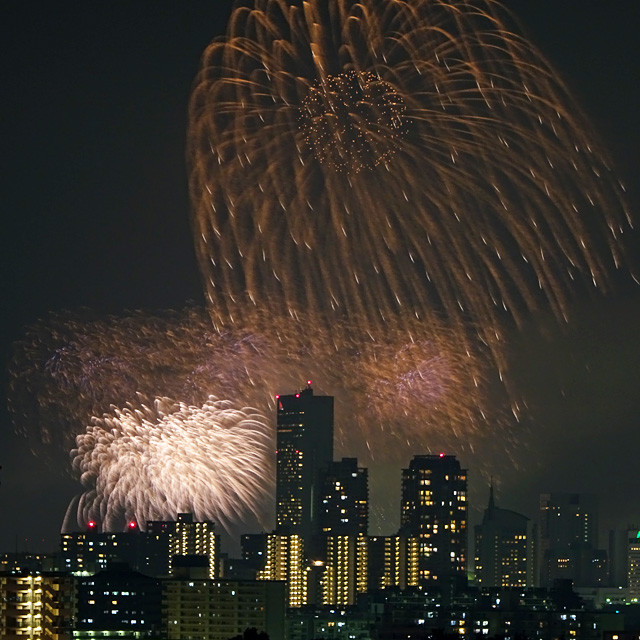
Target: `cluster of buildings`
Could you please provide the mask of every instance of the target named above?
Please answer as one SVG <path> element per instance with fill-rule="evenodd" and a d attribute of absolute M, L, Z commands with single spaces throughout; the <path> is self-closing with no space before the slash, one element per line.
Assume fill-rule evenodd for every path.
<path fill-rule="evenodd" d="M 241 536 L 242 558 L 232 559 L 223 555 L 214 523 L 196 521 L 191 514 L 176 514 L 176 520 L 129 524 L 125 532 L 100 531 L 99 523 L 89 522 L 84 531 L 62 534 L 60 552 L 48 557 L 4 554 L 0 561 L 0 638 L 144 638 L 229 640 L 252 628 L 266 633 L 273 640 L 311 640 L 330 637 L 360 640 L 391 640 L 440 637 L 571 638 L 624 640 L 631 629 L 640 629 L 640 616 L 634 603 L 640 595 L 640 532 L 635 530 L 613 535 L 608 551 L 598 549 L 595 501 L 587 495 L 549 494 L 541 496 L 539 522 L 496 506 L 492 487 L 483 519 L 474 529 L 473 563 L 468 556 L 470 538 L 467 472 L 453 455 L 416 455 L 402 472 L 400 529 L 391 536 L 368 535 L 368 474 L 354 458 L 333 459 L 333 397 L 315 395 L 310 384 L 298 393 L 277 397 L 276 526 L 273 532 Z"/>

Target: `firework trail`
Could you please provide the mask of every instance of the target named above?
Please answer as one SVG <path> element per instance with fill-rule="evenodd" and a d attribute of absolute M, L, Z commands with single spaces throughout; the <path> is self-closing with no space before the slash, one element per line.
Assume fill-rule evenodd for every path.
<path fill-rule="evenodd" d="M 73 466 L 86 490 L 70 506 L 66 518 L 67 526 L 98 519 L 106 531 L 117 530 L 125 520 L 135 519 L 143 527 L 148 520 L 170 520 L 181 512 L 192 512 L 198 520 L 213 520 L 226 528 L 237 522 L 239 515 L 251 509 L 258 519 L 272 493 L 273 478 L 264 473 L 270 468 L 273 448 L 272 432 L 265 417 L 254 409 L 234 409 L 229 402 L 210 397 L 200 408 L 157 397 L 152 404 L 138 403 L 94 419 L 84 434 L 76 436 L 77 448 L 72 451 Z"/>
<path fill-rule="evenodd" d="M 440 325 L 442 317 L 461 334 L 476 333 L 503 367 L 499 342 L 506 319 L 520 321 L 532 309 L 549 308 L 566 320 L 568 300 L 580 283 L 604 288 L 611 270 L 624 262 L 618 238 L 630 225 L 619 184 L 588 134 L 590 129 L 552 69 L 530 43 L 509 29 L 507 13 L 494 1 L 390 0 L 337 1 L 257 0 L 249 6 L 239 5 L 232 14 L 226 35 L 207 47 L 191 100 L 189 149 L 194 238 L 215 326 L 228 326 L 253 305 L 272 314 L 306 315 L 331 330 L 346 317 L 382 342 L 390 324 L 404 324 L 409 317 Z"/>

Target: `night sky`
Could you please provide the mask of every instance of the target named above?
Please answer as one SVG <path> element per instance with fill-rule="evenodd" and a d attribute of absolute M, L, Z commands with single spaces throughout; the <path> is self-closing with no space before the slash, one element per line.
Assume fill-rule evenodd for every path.
<path fill-rule="evenodd" d="M 88 307 L 104 314 L 126 310 L 180 308 L 188 301 L 202 302 L 202 289 L 191 243 L 184 149 L 188 98 L 202 51 L 211 39 L 224 31 L 230 4 L 226 0 L 163 2 L 127 2 L 2 3 L 0 18 L 2 45 L 2 206 L 3 234 L 2 351 L 3 371 L 25 327 L 50 311 Z M 640 490 L 638 456 L 640 449 L 640 290 L 621 275 L 617 294 L 576 301 L 571 323 L 560 331 L 551 317 L 538 317 L 513 335 L 511 376 L 529 403 L 521 464 L 498 471 L 498 505 L 534 516 L 537 496 L 542 491 L 596 492 L 601 498 L 602 525 L 640 523 Z M 578 0 L 521 0 L 509 3 L 527 33 L 560 72 L 608 148 L 627 190 L 637 221 L 640 217 L 640 71 L 637 38 L 640 27 L 640 3 L 624 0 L 605 2 Z M 3 396 L 0 435 L 0 550 L 55 548 L 64 511 L 78 485 L 43 458 L 32 455 L 25 441 L 13 434 Z M 636 236 L 630 248 L 640 260 L 640 241 Z"/>

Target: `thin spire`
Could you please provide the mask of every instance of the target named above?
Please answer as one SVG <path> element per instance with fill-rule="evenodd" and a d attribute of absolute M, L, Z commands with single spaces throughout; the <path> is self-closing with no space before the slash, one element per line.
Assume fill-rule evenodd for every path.
<path fill-rule="evenodd" d="M 487 509 L 489 512 L 493 512 L 495 508 L 494 491 L 493 483 L 493 479 L 491 476 L 490 484 L 490 488 L 489 501 Z"/>

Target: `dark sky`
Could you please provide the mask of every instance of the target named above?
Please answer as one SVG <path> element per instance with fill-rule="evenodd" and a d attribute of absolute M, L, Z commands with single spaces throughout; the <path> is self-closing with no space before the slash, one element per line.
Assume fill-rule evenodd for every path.
<path fill-rule="evenodd" d="M 4 2 L 0 10 L 2 52 L 1 159 L 3 240 L 2 343 L 3 370 L 24 327 L 52 310 L 89 307 L 103 313 L 135 308 L 179 308 L 188 300 L 202 301 L 202 294 L 190 236 L 184 153 L 187 101 L 202 49 L 225 25 L 230 5 L 224 0 L 170 2 L 138 0 L 131 2 Z M 526 464 L 505 475 L 498 496 L 501 506 L 532 512 L 538 492 L 549 490 L 598 491 L 604 499 L 603 516 L 621 523 L 640 519 L 636 460 L 640 449 L 639 292 L 623 283 L 617 296 L 576 302 L 574 320 L 562 334 L 542 317 L 513 338 L 514 376 L 529 400 L 532 435 L 526 439 Z M 580 0 L 521 0 L 509 3 L 527 33 L 555 64 L 610 150 L 637 215 L 640 189 L 640 70 L 637 41 L 640 24 L 640 3 L 618 0 L 607 2 Z M 14 435 L 2 401 L 0 437 L 0 549 L 55 547 L 63 511 L 76 489 L 69 479 L 30 453 L 25 442 Z M 539 327 L 552 326 L 543 339 Z"/>

